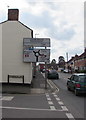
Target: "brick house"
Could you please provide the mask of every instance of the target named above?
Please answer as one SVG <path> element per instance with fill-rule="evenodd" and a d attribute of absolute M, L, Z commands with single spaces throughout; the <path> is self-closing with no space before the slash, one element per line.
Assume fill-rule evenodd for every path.
<path fill-rule="evenodd" d="M 75 58 L 79 55 L 75 55 L 75 57 L 72 57 L 69 61 L 65 63 L 65 69 L 67 69 L 71 72 L 74 72 L 74 62 Z"/>
<path fill-rule="evenodd" d="M 85 51 L 79 56 L 74 60 L 74 64 L 75 70 L 81 71 L 82 70 L 86 70 L 86 48 Z"/>
<path fill-rule="evenodd" d="M 76 55 L 69 60 L 69 61 L 65 63 L 65 68 L 70 70 L 71 72 L 80 71 L 86 70 L 86 48 L 82 54 L 78 56 L 79 55 Z"/>

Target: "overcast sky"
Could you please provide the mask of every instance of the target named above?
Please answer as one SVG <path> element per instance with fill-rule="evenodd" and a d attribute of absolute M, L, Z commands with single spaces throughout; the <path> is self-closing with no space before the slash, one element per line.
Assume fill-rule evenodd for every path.
<path fill-rule="evenodd" d="M 36 35 L 36 37 L 44 38 L 49 37 L 51 41 L 51 60 L 55 58 L 58 63 L 58 57 L 63 55 L 66 61 L 66 54 L 68 51 L 68 55 L 69 59 L 76 54 L 80 55 L 84 50 L 84 0 L 0 0 L 0 22 L 7 20 L 8 7 L 7 7 L 8 5 L 10 9 L 13 8 L 18 8 L 19 10 L 19 21 L 20 21 L 32 29 L 33 29 L 34 37 L 35 37 L 35 34 L 39 34 L 40 35 Z"/>

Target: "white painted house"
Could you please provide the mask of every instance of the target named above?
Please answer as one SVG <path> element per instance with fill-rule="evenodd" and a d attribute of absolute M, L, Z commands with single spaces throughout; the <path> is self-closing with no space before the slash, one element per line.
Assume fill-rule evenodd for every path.
<path fill-rule="evenodd" d="M 0 80 L 2 80 L 2 25 L 0 23 Z"/>
<path fill-rule="evenodd" d="M 19 14 L 19 10 L 17 9 L 8 9 L 8 20 L 4 22 L 0 23 L 0 33 L 1 35 L 1 30 L 2 28 L 2 39 L 1 37 L 0 35 L 0 40 L 1 38 L 2 40 L 2 79 L 0 79 L 1 82 L 7 82 L 8 80 L 8 75 L 10 75 L 9 81 L 12 82 L 17 82 L 15 83 L 19 82 L 18 83 L 22 82 L 22 78 L 18 78 L 21 76 L 24 76 L 24 83 L 28 83 L 30 84 L 32 80 L 32 63 L 27 63 L 23 62 L 23 38 L 32 38 L 33 36 L 33 30 L 29 28 L 22 23 L 18 20 Z"/>

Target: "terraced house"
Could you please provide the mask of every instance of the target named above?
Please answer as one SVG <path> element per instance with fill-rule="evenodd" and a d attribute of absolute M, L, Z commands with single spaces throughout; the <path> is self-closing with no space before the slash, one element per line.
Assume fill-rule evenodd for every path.
<path fill-rule="evenodd" d="M 73 72 L 85 72 L 86 70 L 86 48 L 83 53 L 80 55 L 76 55 L 73 57 L 65 64 L 66 68 L 68 67 L 69 70 Z"/>
<path fill-rule="evenodd" d="M 74 64 L 75 70 L 77 69 L 79 71 L 84 71 L 85 70 L 86 72 L 86 47 L 84 51 L 84 52 L 74 60 Z"/>

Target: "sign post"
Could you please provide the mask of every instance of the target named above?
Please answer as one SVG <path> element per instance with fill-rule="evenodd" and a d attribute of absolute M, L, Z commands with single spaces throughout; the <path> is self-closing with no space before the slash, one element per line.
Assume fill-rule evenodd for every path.
<path fill-rule="evenodd" d="M 47 47 L 50 47 L 50 39 L 48 38 L 24 38 L 23 41 L 24 51 L 23 49 L 24 56 L 23 54 L 24 58 L 24 62 L 45 62 L 45 89 L 47 89 L 47 62 L 50 62 L 50 49 L 47 49 Z M 46 49 L 38 49 L 38 47 L 42 47 L 43 48 L 44 47 Z"/>
<path fill-rule="evenodd" d="M 45 89 L 47 89 L 47 62 L 45 60 Z M 45 49 L 46 51 L 46 46 Z"/>

